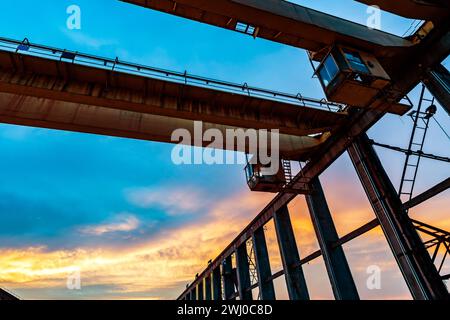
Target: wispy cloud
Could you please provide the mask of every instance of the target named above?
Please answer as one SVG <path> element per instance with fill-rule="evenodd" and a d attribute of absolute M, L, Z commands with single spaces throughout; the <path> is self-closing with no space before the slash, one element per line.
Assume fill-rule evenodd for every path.
<path fill-rule="evenodd" d="M 115 221 L 110 222 L 102 224 L 96 225 L 87 226 L 80 229 L 81 234 L 82 233 L 94 235 L 102 235 L 107 233 L 120 232 L 127 232 L 135 230 L 139 227 L 140 223 L 139 219 L 137 219 L 133 214 L 124 213 L 119 215 L 114 219 Z"/>
<path fill-rule="evenodd" d="M 166 211 L 167 214 L 172 216 L 196 213 L 201 209 L 207 207 L 209 203 L 208 198 L 201 190 L 191 187 L 186 186 L 182 188 L 178 187 L 167 187 L 151 188 L 134 188 L 126 190 L 125 193 L 127 200 L 134 205 L 141 208 L 160 208 Z"/>
<path fill-rule="evenodd" d="M 117 45 L 119 41 L 112 39 L 108 39 L 96 37 L 92 36 L 81 31 L 63 29 L 63 33 L 76 44 L 92 48 L 98 50 L 106 46 L 110 46 Z"/>

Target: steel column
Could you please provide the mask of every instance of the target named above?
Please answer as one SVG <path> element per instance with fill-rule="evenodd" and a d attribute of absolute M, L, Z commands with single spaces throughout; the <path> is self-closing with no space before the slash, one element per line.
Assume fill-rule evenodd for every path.
<path fill-rule="evenodd" d="M 202 279 L 199 283 L 197 287 L 197 300 L 201 301 L 204 300 L 204 280 Z"/>
<path fill-rule="evenodd" d="M 194 301 L 197 300 L 197 290 L 195 286 L 191 291 L 190 294 L 190 300 Z"/>
<path fill-rule="evenodd" d="M 249 265 L 247 249 L 246 243 L 244 243 L 236 249 L 237 276 L 238 284 L 238 291 L 240 300 L 252 300 L 252 293 L 249 289 L 251 286 L 250 272 Z"/>
<path fill-rule="evenodd" d="M 219 266 L 214 269 L 212 274 L 213 292 L 213 300 L 222 300 L 222 290 L 221 271 L 220 266 Z"/>
<path fill-rule="evenodd" d="M 403 208 L 399 197 L 380 161 L 366 134 L 358 137 L 349 149 L 350 156 L 376 215 L 406 282 L 414 299 L 426 300 L 437 299 L 449 299 L 449 294 L 419 236 L 416 231 L 412 222 Z"/>
<path fill-rule="evenodd" d="M 291 300 L 309 300 L 309 295 L 303 271 L 300 265 L 300 258 L 296 243 L 294 234 L 287 206 L 285 205 L 280 208 L 274 215 L 274 222 L 283 265 L 288 293 Z"/>
<path fill-rule="evenodd" d="M 235 291 L 235 288 L 233 278 L 233 273 L 232 260 L 231 256 L 228 256 L 223 262 L 223 275 L 224 288 L 225 300 L 232 300 L 232 297 Z"/>
<path fill-rule="evenodd" d="M 272 274 L 267 246 L 266 240 L 264 232 L 264 227 L 259 227 L 253 234 L 252 240 L 253 240 L 255 258 L 256 262 L 256 266 L 258 277 L 258 282 L 260 294 L 262 300 L 274 300 L 276 299 L 273 281 L 271 278 Z"/>
<path fill-rule="evenodd" d="M 428 89 L 442 106 L 447 112 L 450 116 L 450 74 L 446 67 L 441 64 L 429 72 L 428 71 L 427 76 L 424 83 Z"/>
<path fill-rule="evenodd" d="M 210 273 L 205 279 L 205 300 L 212 300 L 212 294 L 211 279 L 212 275 Z"/>
<path fill-rule="evenodd" d="M 313 224 L 325 264 L 331 284 L 335 298 L 338 300 L 358 300 L 359 296 L 344 252 L 341 245 L 333 247 L 331 245 L 338 242 L 339 238 L 320 182 L 318 178 L 313 178 L 310 184 L 312 190 L 312 194 L 306 196 L 307 203 Z"/>

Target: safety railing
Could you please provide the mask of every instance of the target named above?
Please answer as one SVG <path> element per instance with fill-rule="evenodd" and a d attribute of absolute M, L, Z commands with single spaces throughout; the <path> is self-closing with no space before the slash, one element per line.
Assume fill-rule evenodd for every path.
<path fill-rule="evenodd" d="M 62 49 L 30 43 L 28 39 L 21 41 L 4 38 L 0 37 L 0 50 L 12 52 L 18 54 L 35 56 L 59 61 L 70 62 L 75 64 L 87 66 L 151 78 L 211 89 L 258 98 L 266 99 L 311 108 L 321 109 L 333 112 L 341 112 L 346 106 L 342 104 L 331 102 L 324 99 L 317 99 L 305 97 L 299 93 L 297 94 L 292 94 L 249 86 L 247 83 L 240 84 L 188 74 L 188 72 L 178 72 L 122 61 L 118 58 L 113 59 Z"/>

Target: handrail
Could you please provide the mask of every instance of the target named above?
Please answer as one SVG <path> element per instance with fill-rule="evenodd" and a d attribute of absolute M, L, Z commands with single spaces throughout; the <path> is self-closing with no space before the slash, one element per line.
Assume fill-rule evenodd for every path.
<path fill-rule="evenodd" d="M 347 105 L 327 101 L 323 99 L 317 99 L 304 97 L 300 93 L 296 94 L 292 94 L 250 86 L 246 83 L 240 84 L 224 81 L 188 74 L 187 71 L 183 72 L 179 72 L 122 61 L 118 58 L 113 59 L 62 49 L 37 44 L 33 44 L 26 38 L 21 41 L 0 37 L 0 51 L 4 51 L 13 52 L 17 54 L 35 56 L 61 61 L 67 61 L 75 64 L 89 66 L 114 71 L 158 79 L 163 79 L 168 81 L 229 92 L 254 97 L 287 103 L 300 106 L 326 110 L 333 112 L 341 112 Z"/>

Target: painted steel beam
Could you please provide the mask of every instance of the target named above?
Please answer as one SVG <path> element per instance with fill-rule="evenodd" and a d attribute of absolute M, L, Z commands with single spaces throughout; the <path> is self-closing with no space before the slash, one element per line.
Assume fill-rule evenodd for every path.
<path fill-rule="evenodd" d="M 424 83 L 428 89 L 433 95 L 441 105 L 444 109 L 450 116 L 450 74 L 446 67 L 442 65 L 438 65 L 432 70 L 428 72 L 426 77 Z"/>
<path fill-rule="evenodd" d="M 204 279 L 202 279 L 197 286 L 197 300 L 201 301 L 204 300 Z"/>
<path fill-rule="evenodd" d="M 403 208 L 406 210 L 415 207 L 441 193 L 449 189 L 450 187 L 450 178 L 448 178 L 443 181 L 417 196 L 403 204 Z"/>
<path fill-rule="evenodd" d="M 390 56 L 412 46 L 412 42 L 397 36 L 376 30 L 369 29 L 365 26 L 336 17 L 289 2 L 280 0 L 216 0 L 212 1 L 196 0 L 165 0 L 157 1 L 135 0 L 124 0 L 126 2 L 219 27 L 236 31 L 242 23 L 251 27 L 251 33 L 247 28 L 246 32 L 253 36 L 313 51 L 318 51 L 337 42 L 346 43 L 374 53 L 380 56 Z"/>
<path fill-rule="evenodd" d="M 212 274 L 213 296 L 213 300 L 217 301 L 222 300 L 222 285 L 221 272 L 220 265 L 213 270 Z"/>
<path fill-rule="evenodd" d="M 232 298 L 235 292 L 235 286 L 233 278 L 233 272 L 232 259 L 230 254 L 223 262 L 222 267 L 222 271 L 223 283 L 225 300 L 232 300 Z"/>
<path fill-rule="evenodd" d="M 313 224 L 325 264 L 334 294 L 336 300 L 359 300 L 358 292 L 355 284 L 342 246 L 332 247 L 332 244 L 339 242 L 339 237 L 337 232 L 330 212 L 327 203 L 321 184 L 318 178 L 314 178 L 311 182 L 312 193 L 306 196 L 306 199 Z"/>
<path fill-rule="evenodd" d="M 195 287 L 191 289 L 190 294 L 190 300 L 192 301 L 196 301 L 197 299 L 197 288 Z"/>
<path fill-rule="evenodd" d="M 308 163 L 294 179 L 294 184 L 298 185 L 310 182 L 313 178 L 317 177 L 331 165 L 339 156 L 343 154 L 356 138 L 370 128 L 385 115 L 390 103 L 399 101 L 421 81 L 426 71 L 441 63 L 450 54 L 450 37 L 449 26 L 437 29 L 421 43 L 415 47 L 415 54 L 399 61 L 395 66 L 396 76 L 390 90 L 386 91 L 385 95 L 381 96 L 372 103 L 372 110 L 366 110 L 356 111 L 351 114 L 348 125 L 334 134 L 333 138 L 326 142 L 321 149 L 313 153 Z M 237 236 L 221 253 L 203 273 L 206 274 L 210 269 L 220 265 L 223 259 L 234 252 L 234 248 L 250 238 L 254 230 L 264 225 L 273 218 L 275 212 L 287 204 L 297 195 L 283 192 L 277 195 Z"/>
<path fill-rule="evenodd" d="M 300 258 L 287 206 L 282 206 L 274 215 L 274 221 L 280 253 L 282 260 L 286 283 L 290 300 L 309 300 L 309 294 L 302 267 L 298 265 L 300 261 Z"/>
<path fill-rule="evenodd" d="M 446 0 L 422 0 L 420 1 L 414 0 L 355 0 L 368 5 L 375 5 L 386 11 L 411 19 L 428 20 L 435 20 L 450 15 L 450 3 Z"/>
<path fill-rule="evenodd" d="M 211 277 L 213 275 L 209 274 L 205 279 L 205 300 L 209 301 L 212 300 L 212 294 Z"/>
<path fill-rule="evenodd" d="M 263 226 L 254 231 L 252 239 L 254 247 L 254 251 L 256 263 L 257 272 L 258 276 L 258 283 L 260 295 L 262 300 L 274 300 L 276 299 L 273 281 L 271 279 L 272 273 L 270 263 L 269 255 L 267 247 L 266 239 Z"/>
<path fill-rule="evenodd" d="M 208 129 L 218 129 L 226 139 L 226 129 L 275 129 L 280 131 L 280 154 L 287 159 L 295 159 L 304 158 L 322 144 L 329 136 L 329 132 L 346 123 L 346 114 L 295 105 L 295 95 L 290 103 L 246 95 L 244 89 L 238 89 L 238 94 L 218 90 L 131 74 L 56 60 L 0 51 L 0 122 L 14 124 L 138 139 L 172 143 L 172 133 L 177 129 L 186 129 L 193 137 L 196 131 L 195 121 L 203 121 L 203 132 Z M 249 143 L 241 145 L 234 141 L 224 141 L 222 149 L 249 151 Z M 212 142 L 200 141 L 198 146 L 208 146 Z M 324 134 L 319 137 L 312 137 L 311 134 Z"/>
<path fill-rule="evenodd" d="M 0 301 L 14 301 L 19 300 L 19 298 L 10 293 L 5 290 L 0 288 Z"/>
<path fill-rule="evenodd" d="M 237 272 L 238 292 L 240 300 L 252 300 L 252 293 L 250 289 L 251 285 L 250 273 L 247 248 L 246 242 L 236 249 L 236 268 Z"/>
<path fill-rule="evenodd" d="M 382 229 L 411 293 L 414 299 L 425 300 L 450 299 L 450 296 L 435 267 L 412 222 L 404 210 L 398 195 L 367 136 L 364 134 L 355 141 L 349 149 L 349 154 Z"/>

